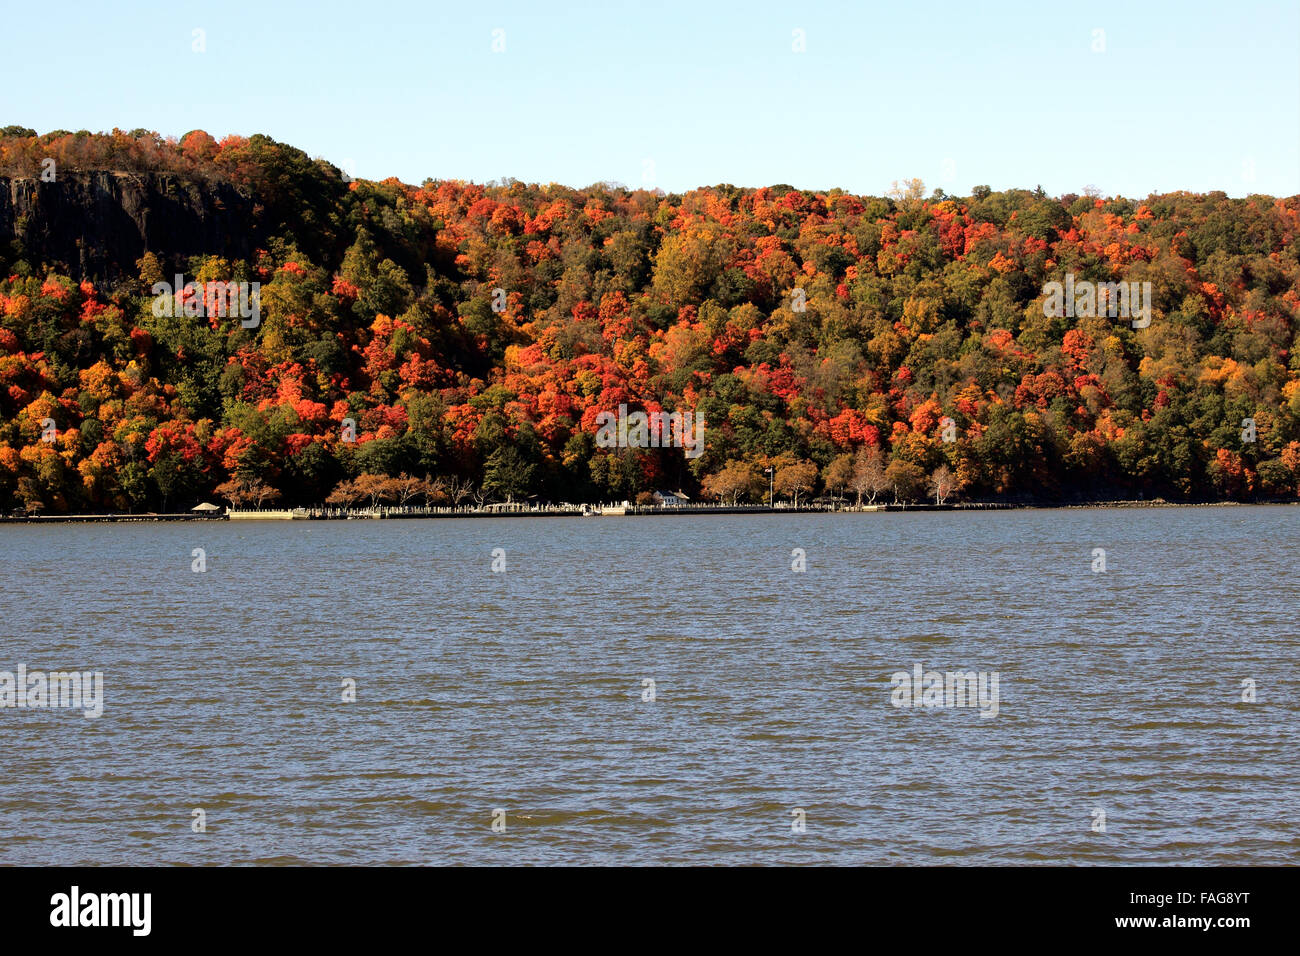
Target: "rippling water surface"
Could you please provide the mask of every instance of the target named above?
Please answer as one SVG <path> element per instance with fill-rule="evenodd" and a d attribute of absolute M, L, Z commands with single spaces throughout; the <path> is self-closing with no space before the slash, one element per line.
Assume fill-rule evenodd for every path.
<path fill-rule="evenodd" d="M 67 709 L 0 709 L 0 863 L 448 863 L 1223 864 L 1300 862 L 1300 699 L 1297 694 L 1297 558 L 1300 511 L 1285 507 L 748 516 L 22 526 L 0 528 L 4 588 L 0 669 L 103 671 L 106 709 L 98 720 Z M 919 663 L 927 669 L 998 671 L 1000 711 L 892 707 L 890 675 Z M 1107 573 L 1092 573 L 1093 548 L 1106 549 Z M 207 833 L 191 832 L 192 809 L 206 811 Z M 193 573 L 191 550 L 206 549 L 207 572 Z M 493 548 L 506 550 L 506 573 L 492 573 Z M 1241 702 L 1245 678 L 1256 681 L 1257 702 Z M 792 832 L 793 808 L 806 812 L 806 833 Z M 791 571 L 794 548 L 806 551 L 807 571 Z M 356 680 L 356 703 L 343 703 L 341 683 Z M 492 831 L 494 810 L 505 810 L 506 832 Z M 1092 832 L 1098 808 L 1106 813 L 1106 833 Z M 654 680 L 655 701 L 643 701 L 643 680 Z"/>

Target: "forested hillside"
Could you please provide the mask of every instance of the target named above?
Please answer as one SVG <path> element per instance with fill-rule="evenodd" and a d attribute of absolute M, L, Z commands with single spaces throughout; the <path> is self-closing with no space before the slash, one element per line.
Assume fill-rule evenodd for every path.
<path fill-rule="evenodd" d="M 335 166 L 262 136 L 215 139 L 200 130 L 170 142 L 146 131 L 44 135 L 12 126 L 0 131 L 0 507 L 45 512 L 176 508 L 204 498 L 301 504 L 355 498 L 613 500 L 661 488 L 727 500 L 764 499 L 771 465 L 779 493 L 921 499 L 944 468 L 955 496 L 968 499 L 1295 498 L 1300 480 L 1300 358 L 1298 350 L 1300 198 L 1175 193 L 1136 199 L 978 188 L 969 196 L 928 195 L 912 180 L 885 197 L 721 185 L 672 196 L 621 187 L 348 180 Z M 707 422 L 703 454 L 689 459 L 680 448 L 598 448 L 597 415 L 619 409 L 696 412 Z M 1150 282 L 1150 324 L 1118 316 L 1046 315 L 1047 283 Z M 183 281 L 260 283 L 258 322 L 158 305 L 154 285 Z"/>

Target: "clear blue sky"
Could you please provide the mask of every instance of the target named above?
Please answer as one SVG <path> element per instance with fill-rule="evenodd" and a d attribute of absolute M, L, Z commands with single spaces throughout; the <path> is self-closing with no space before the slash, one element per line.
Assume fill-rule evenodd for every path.
<path fill-rule="evenodd" d="M 748 187 L 776 183 L 881 195 L 893 180 L 912 176 L 962 195 L 978 184 L 1078 192 L 1091 183 L 1106 193 L 1141 197 L 1153 191 L 1222 189 L 1231 195 L 1300 193 L 1300 0 L 968 3 L 708 2 L 345 2 L 4 2 L 0 67 L 0 123 L 51 129 L 151 128 L 172 136 L 200 127 L 215 135 L 265 133 L 369 177 L 515 179 L 583 186 L 599 180 L 654 184 L 670 192 L 727 182 Z M 194 29 L 206 30 L 206 53 L 192 52 Z M 505 52 L 492 52 L 494 29 L 504 30 Z M 794 30 L 804 30 L 806 53 L 793 52 Z M 1094 52 L 1094 30 L 1104 30 L 1104 52 Z"/>

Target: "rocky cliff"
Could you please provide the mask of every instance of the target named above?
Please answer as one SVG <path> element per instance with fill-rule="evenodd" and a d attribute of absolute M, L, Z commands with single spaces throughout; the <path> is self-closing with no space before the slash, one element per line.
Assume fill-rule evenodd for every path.
<path fill-rule="evenodd" d="M 165 268 L 180 268 L 187 257 L 200 254 L 247 258 L 253 253 L 256 211 L 253 199 L 229 184 L 185 182 L 170 174 L 104 171 L 60 172 L 55 182 L 44 182 L 37 178 L 0 178 L 0 245 L 18 240 L 29 263 L 54 265 L 73 277 L 102 283 L 137 274 L 136 261 L 147 251 L 155 252 Z"/>

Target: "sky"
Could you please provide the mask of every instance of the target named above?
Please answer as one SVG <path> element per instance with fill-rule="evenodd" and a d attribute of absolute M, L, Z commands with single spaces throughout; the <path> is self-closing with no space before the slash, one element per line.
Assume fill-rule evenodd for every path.
<path fill-rule="evenodd" d="M 0 122 L 51 131 L 148 128 L 175 137 L 198 127 L 214 135 L 263 133 L 367 178 L 496 180 L 507 178 L 580 187 L 604 180 L 677 192 L 722 183 L 885 194 L 893 181 L 915 177 L 952 195 L 968 195 L 973 186 L 1043 188 L 1055 196 L 1095 186 L 1104 194 L 1141 198 L 1153 192 L 1222 190 L 1231 196 L 1300 194 L 1300 0 L 1137 2 L 767 2 L 425 2 L 396 0 L 219 2 L 61 2 L 56 6 L 0 0 L 5 55 L 0 59 Z"/>

